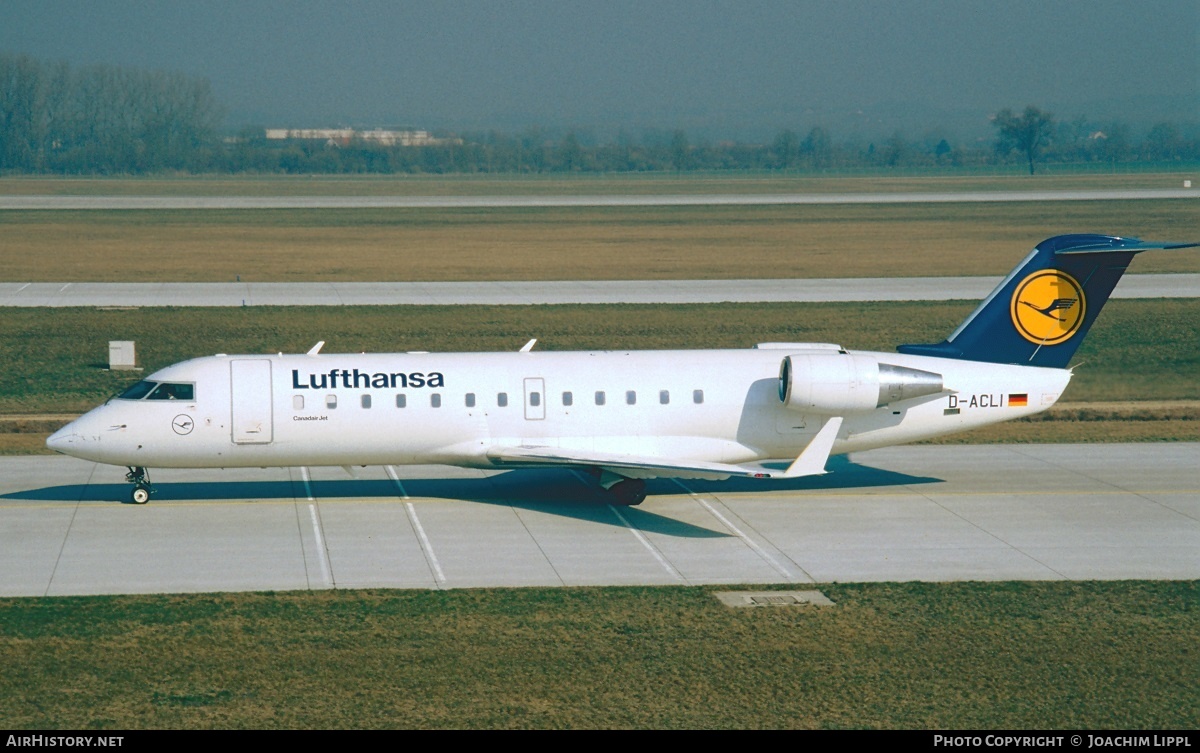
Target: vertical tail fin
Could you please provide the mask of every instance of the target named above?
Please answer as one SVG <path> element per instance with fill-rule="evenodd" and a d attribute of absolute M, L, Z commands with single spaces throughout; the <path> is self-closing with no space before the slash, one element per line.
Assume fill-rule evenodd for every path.
<path fill-rule="evenodd" d="M 1055 236 L 1042 242 L 1016 267 L 945 341 L 935 344 L 898 346 L 898 352 L 979 361 L 1065 368 L 1136 253 L 1147 250 L 1192 247 L 1200 244 L 1145 242 L 1138 239 L 1089 234 Z"/>

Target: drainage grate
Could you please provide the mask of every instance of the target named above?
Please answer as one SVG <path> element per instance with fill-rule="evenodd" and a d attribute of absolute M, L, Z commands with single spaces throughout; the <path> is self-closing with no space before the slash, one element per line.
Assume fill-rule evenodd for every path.
<path fill-rule="evenodd" d="M 714 594 L 721 602 L 730 607 L 781 607 L 814 605 L 819 606 L 831 606 L 835 604 L 819 591 L 769 591 L 747 592 L 718 592 Z"/>

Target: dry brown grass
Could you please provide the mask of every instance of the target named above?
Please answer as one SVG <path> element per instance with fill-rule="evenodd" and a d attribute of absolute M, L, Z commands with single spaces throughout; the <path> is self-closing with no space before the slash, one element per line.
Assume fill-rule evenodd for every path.
<path fill-rule="evenodd" d="M 0 212 L 0 279 L 7 281 L 345 281 L 703 279 L 945 276 L 1004 275 L 1038 240 L 1063 232 L 1098 231 L 1167 240 L 1200 240 L 1200 201 L 1018 203 L 923 205 L 489 209 L 382 209 L 328 210 Z M 1200 272 L 1200 254 L 1185 252 L 1147 254 L 1134 265 L 1135 272 Z"/>

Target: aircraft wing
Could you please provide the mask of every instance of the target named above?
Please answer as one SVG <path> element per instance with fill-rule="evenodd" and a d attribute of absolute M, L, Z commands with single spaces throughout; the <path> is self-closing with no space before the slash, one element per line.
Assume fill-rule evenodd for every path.
<path fill-rule="evenodd" d="M 679 478 L 713 480 L 724 480 L 732 477 L 755 478 L 793 478 L 826 474 L 825 466 L 842 423 L 842 417 L 832 417 L 827 419 L 809 444 L 784 472 L 770 472 L 761 466 L 753 467 L 694 460 L 683 461 L 661 457 L 567 449 L 542 446 L 525 446 L 493 447 L 487 451 L 488 460 L 497 467 L 551 467 L 555 466 L 599 468 L 627 478 Z"/>
<path fill-rule="evenodd" d="M 731 477 L 770 478 L 776 475 L 759 468 L 748 468 L 735 465 L 693 460 L 680 461 L 657 457 L 587 451 L 535 446 L 512 446 L 490 448 L 486 454 L 490 462 L 497 467 L 597 467 L 628 478 L 679 478 L 713 480 L 724 480 Z"/>

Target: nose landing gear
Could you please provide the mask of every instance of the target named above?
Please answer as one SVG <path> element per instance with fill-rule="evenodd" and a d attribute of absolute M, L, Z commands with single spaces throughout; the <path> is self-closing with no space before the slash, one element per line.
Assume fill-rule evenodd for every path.
<path fill-rule="evenodd" d="M 126 481 L 135 484 L 130 496 L 131 503 L 141 505 L 146 504 L 149 500 L 151 495 L 155 491 L 150 482 L 147 469 L 140 467 L 129 467 L 129 471 L 126 475 Z"/>

